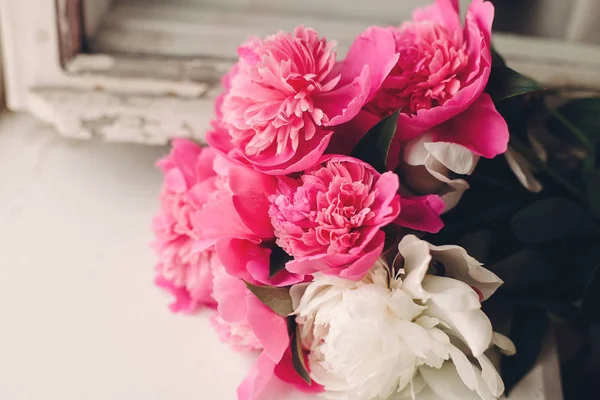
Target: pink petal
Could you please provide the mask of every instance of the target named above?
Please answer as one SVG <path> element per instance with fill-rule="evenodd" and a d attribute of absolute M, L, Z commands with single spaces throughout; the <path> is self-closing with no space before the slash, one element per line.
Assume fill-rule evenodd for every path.
<path fill-rule="evenodd" d="M 437 0 L 436 3 L 425 7 L 416 9 L 413 13 L 413 21 L 417 22 L 422 21 L 436 21 L 441 20 L 447 28 L 456 30 L 460 29 L 460 21 L 458 0 Z"/>
<path fill-rule="evenodd" d="M 434 137 L 435 141 L 443 141 L 456 143 L 464 146 L 475 153 L 484 157 L 491 158 L 506 151 L 509 138 L 509 134 L 508 127 L 505 120 L 497 111 L 491 98 L 487 93 L 483 93 L 475 103 L 464 112 L 455 117 L 447 123 L 441 126 L 435 130 Z"/>
<path fill-rule="evenodd" d="M 482 0 L 473 0 L 471 3 L 467 12 L 467 15 L 471 14 L 477 23 L 480 29 L 484 35 L 488 44 L 490 41 L 493 21 L 495 12 L 493 4 L 491 2 Z"/>
<path fill-rule="evenodd" d="M 275 364 L 265 352 L 262 352 L 248 374 L 240 385 L 237 390 L 238 400 L 257 400 L 261 394 L 268 385 L 274 375 Z"/>
<path fill-rule="evenodd" d="M 196 212 L 191 219 L 194 227 L 205 239 L 224 237 L 253 238 L 255 235 L 246 225 L 238 215 L 232 195 L 219 200 L 205 204 L 202 210 Z"/>
<path fill-rule="evenodd" d="M 292 385 L 297 389 L 306 393 L 320 393 L 325 389 L 320 385 L 313 381 L 310 385 L 303 380 L 293 367 L 292 360 L 291 348 L 288 348 L 284 354 L 282 359 L 276 366 L 274 372 L 279 379 Z M 307 352 L 304 352 L 305 364 L 310 373 Z"/>
<path fill-rule="evenodd" d="M 315 134 L 311 140 L 307 141 L 300 141 L 298 149 L 294 155 L 288 160 L 281 162 L 278 158 L 270 156 L 251 158 L 253 165 L 255 169 L 269 175 L 284 175 L 305 170 L 313 166 L 319 159 L 325 151 L 333 134 L 333 131 L 321 131 L 321 134 Z"/>
<path fill-rule="evenodd" d="M 369 69 L 369 65 L 364 65 L 360 74 L 354 78 L 351 82 L 345 85 L 340 85 L 334 90 L 321 94 L 314 99 L 316 107 L 320 108 L 330 119 L 326 126 L 335 126 L 349 121 L 357 115 L 368 100 L 370 95 L 371 81 Z"/>
<path fill-rule="evenodd" d="M 401 199 L 401 209 L 400 214 L 395 221 L 396 224 L 408 228 L 433 233 L 437 233 L 443 227 L 443 223 L 439 215 L 443 212 L 445 205 L 442 199 L 436 195 L 428 195 L 419 197 L 407 198 L 405 197 Z"/>
<path fill-rule="evenodd" d="M 221 238 L 216 243 L 215 248 L 220 261 L 228 274 L 246 281 L 253 284 L 259 283 L 251 274 L 248 270 L 248 264 L 257 263 L 262 268 L 269 270 L 269 258 L 270 250 L 266 248 L 262 248 L 256 243 L 249 240 L 236 238 Z"/>
<path fill-rule="evenodd" d="M 392 69 L 397 63 L 399 56 L 396 51 L 396 47 L 395 40 L 392 33 L 389 29 L 378 27 L 370 27 L 358 36 L 352 44 L 346 57 L 341 66 L 340 72 L 342 76 L 339 86 L 347 85 L 363 73 L 365 64 L 369 67 L 370 83 L 368 90 L 367 101 L 369 101 L 380 87 Z"/>
<path fill-rule="evenodd" d="M 213 293 L 218 305 L 217 309 L 220 317 L 227 322 L 233 323 L 246 320 L 246 296 L 249 291 L 243 281 L 226 273 L 220 273 L 215 276 Z"/>
<path fill-rule="evenodd" d="M 162 276 L 157 276 L 155 279 L 155 284 L 160 287 L 167 290 L 175 297 L 175 300 L 169 305 L 169 309 L 174 313 L 181 312 L 188 314 L 190 314 L 196 311 L 198 307 L 198 303 L 191 298 L 190 294 L 184 287 L 180 287 L 176 286 L 171 282 L 166 279 Z"/>
<path fill-rule="evenodd" d="M 264 351 L 274 363 L 278 363 L 282 358 L 290 343 L 286 319 L 276 314 L 268 307 L 264 304 L 252 293 L 248 293 L 246 297 L 247 316 L 247 322 L 263 347 Z"/>
<path fill-rule="evenodd" d="M 385 236 L 384 232 L 380 230 L 364 249 L 364 252 L 359 259 L 337 273 L 328 270 L 324 271 L 325 274 L 334 275 L 338 275 L 343 278 L 356 281 L 362 279 L 375 263 L 381 254 L 383 250 L 385 240 Z"/>

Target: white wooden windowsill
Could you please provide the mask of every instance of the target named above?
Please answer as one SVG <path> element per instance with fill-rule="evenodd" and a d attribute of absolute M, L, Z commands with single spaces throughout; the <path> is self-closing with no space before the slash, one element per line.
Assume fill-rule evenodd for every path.
<path fill-rule="evenodd" d="M 13 400 L 234 400 L 236 389 L 256 355 L 235 353 L 217 339 L 206 313 L 196 316 L 173 315 L 166 309 L 170 298 L 152 284 L 154 256 L 148 244 L 152 241 L 150 221 L 158 206 L 157 196 L 162 178 L 152 164 L 168 148 L 126 144 L 111 144 L 98 141 L 74 141 L 59 137 L 52 128 L 40 122 L 30 115 L 21 113 L 0 115 L 0 281 L 0 314 L 3 320 L 0 335 L 0 399 Z M 514 391 L 508 400 L 562 400 L 556 351 L 549 341 L 538 364 Z M 305 395 L 289 394 L 268 400 L 316 400 Z"/>
<path fill-rule="evenodd" d="M 80 54 L 63 68 L 60 64 L 54 2 L 46 0 L 0 0 L 0 11 L 8 106 L 14 110 L 27 110 L 49 122 L 64 136 L 84 138 L 100 137 L 108 140 L 163 144 L 176 135 L 193 137 L 201 140 L 212 119 L 214 98 L 220 90 L 218 80 L 232 62 L 219 58 L 182 59 L 172 58 L 154 59 L 142 57 Z M 207 46 L 213 56 L 233 56 L 235 46 L 244 40 L 249 33 L 262 34 L 285 27 L 291 29 L 295 24 L 293 18 L 272 14 L 226 14 L 213 12 L 211 19 L 177 12 L 177 4 L 171 4 L 169 12 L 164 11 L 164 0 L 143 10 L 144 3 L 133 1 L 123 3 L 122 7 L 131 8 L 119 18 L 113 19 L 115 31 L 106 30 L 103 37 L 101 24 L 98 39 L 115 51 L 126 52 L 144 43 L 140 38 L 161 39 L 165 52 L 174 43 L 177 29 L 185 31 L 184 41 L 198 52 Z M 513 68 L 538 80 L 550 87 L 582 89 L 600 91 L 600 46 L 545 39 L 525 38 L 498 34 L 494 40 L 497 48 Z M 326 20 L 298 15 L 296 21 L 321 25 L 323 32 L 339 40 L 343 52 L 361 27 L 355 20 Z M 132 36 L 109 37 L 118 30 Z M 153 52 L 161 47 L 153 43 L 147 50 Z M 400 8 L 394 18 L 401 19 L 404 11 Z M 415 5 L 406 3 L 409 10 Z"/>

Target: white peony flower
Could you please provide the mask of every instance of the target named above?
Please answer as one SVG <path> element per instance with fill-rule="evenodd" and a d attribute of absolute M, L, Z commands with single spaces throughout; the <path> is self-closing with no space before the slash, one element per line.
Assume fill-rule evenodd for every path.
<path fill-rule="evenodd" d="M 365 400 L 409 399 L 426 400 L 444 400 L 497 399 L 504 391 L 503 382 L 484 352 L 494 343 L 509 353 L 514 353 L 514 346 L 506 337 L 493 333 L 490 321 L 480 308 L 480 301 L 490 296 L 503 282 L 495 275 L 457 246 L 434 246 L 409 234 L 399 244 L 399 260 L 403 265 L 396 277 L 391 277 L 385 264 L 379 260 L 363 280 L 356 282 L 317 273 L 312 283 L 304 286 L 305 290 L 295 311 L 303 346 L 310 351 L 309 360 L 311 378 L 325 388 L 324 397 L 330 399 Z M 429 274 L 428 270 L 434 265 L 445 270 L 444 276 Z"/>
<path fill-rule="evenodd" d="M 434 142 L 432 134 L 428 132 L 406 143 L 403 150 L 403 178 L 412 188 L 421 194 L 439 194 L 446 204 L 445 212 L 451 210 L 459 201 L 464 193 L 469 187 L 468 183 L 463 179 L 454 179 L 450 178 L 451 173 L 462 175 L 471 175 L 480 157 L 463 146 L 458 144 L 445 142 Z"/>

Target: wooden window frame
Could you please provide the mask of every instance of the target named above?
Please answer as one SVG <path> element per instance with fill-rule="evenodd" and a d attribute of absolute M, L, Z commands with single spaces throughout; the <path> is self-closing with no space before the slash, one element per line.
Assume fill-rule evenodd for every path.
<path fill-rule="evenodd" d="M 81 53 L 81 36 L 86 28 L 81 25 L 81 0 L 34 0 L 24 1 L 0 0 L 0 24 L 6 83 L 7 105 L 12 110 L 28 111 L 53 124 L 61 135 L 82 138 L 101 137 L 108 140 L 164 144 L 173 136 L 185 136 L 200 139 L 212 120 L 214 99 L 220 90 L 219 80 L 234 60 L 136 57 Z M 494 38 L 495 45 L 513 68 L 554 88 L 600 91 L 600 46 L 568 42 L 561 40 L 532 38 L 498 34 Z M 341 36 L 340 41 L 350 40 Z"/>

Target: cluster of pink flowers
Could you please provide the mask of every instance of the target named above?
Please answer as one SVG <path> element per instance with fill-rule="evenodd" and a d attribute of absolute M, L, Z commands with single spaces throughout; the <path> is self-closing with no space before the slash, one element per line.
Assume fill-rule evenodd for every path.
<path fill-rule="evenodd" d="M 397 27 L 367 29 L 357 38 L 344 60 L 336 60 L 335 46 L 310 28 L 299 27 L 292 33 L 281 32 L 263 39 L 252 38 L 238 49 L 239 60 L 223 80 L 224 91 L 216 103 L 216 118 L 206 139 L 210 147 L 202 147 L 186 139 L 175 140 L 170 154 L 157 163 L 164 174 L 164 186 L 160 195 L 161 209 L 154 221 L 158 259 L 155 282 L 175 295 L 171 310 L 191 313 L 203 308 L 215 309 L 214 325 L 222 338 L 238 351 L 262 351 L 254 367 L 237 391 L 241 400 L 255 399 L 274 375 L 310 392 L 323 390 L 317 383 L 309 386 L 293 371 L 287 321 L 253 296 L 245 284 L 280 287 L 311 282 L 316 272 L 356 281 L 362 280 L 384 251 L 386 234 L 383 228 L 392 225 L 408 231 L 438 232 L 443 225 L 440 215 L 446 207 L 444 196 L 453 186 L 441 179 L 448 190 L 425 193 L 401 181 L 398 173 L 417 152 L 438 149 L 445 157 L 438 158 L 450 171 L 459 172 L 466 151 L 474 164 L 479 156 L 493 157 L 507 150 L 508 128 L 484 90 L 491 70 L 490 33 L 494 7 L 486 1 L 474 0 L 467 14 L 465 25 L 461 26 L 456 0 L 438 0 L 436 4 L 416 11 L 412 20 Z M 387 163 L 390 172 L 380 173 L 367 163 L 348 154 L 371 127 L 400 108 L 400 116 Z M 286 253 L 285 267 L 273 275 L 271 268 L 273 252 Z M 426 135 L 425 148 L 413 144 Z"/>

